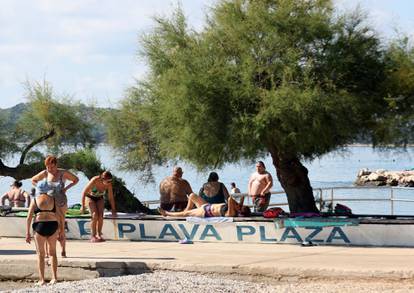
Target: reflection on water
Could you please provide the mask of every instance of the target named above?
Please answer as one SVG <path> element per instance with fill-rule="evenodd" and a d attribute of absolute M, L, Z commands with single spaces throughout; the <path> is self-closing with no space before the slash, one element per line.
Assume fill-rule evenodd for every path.
<path fill-rule="evenodd" d="M 405 170 L 414 168 L 414 147 L 409 147 L 406 152 L 397 152 L 379 153 L 368 147 L 353 146 L 348 148 L 342 153 L 331 153 L 309 162 L 305 162 L 305 166 L 309 169 L 309 175 L 313 188 L 319 188 L 337 186 L 352 186 L 359 169 L 366 168 L 373 170 L 381 169 L 392 170 Z M 106 167 L 110 169 L 115 175 L 122 178 L 126 183 L 128 188 L 141 200 L 153 200 L 159 198 L 158 185 L 162 178 L 171 174 L 173 165 L 154 168 L 155 183 L 144 184 L 139 181 L 140 174 L 119 171 L 116 166 L 116 159 L 109 146 L 98 146 L 97 151 L 98 157 Z M 230 183 L 235 182 L 242 192 L 246 192 L 249 176 L 255 169 L 254 161 L 249 163 L 229 164 L 217 171 L 222 182 L 230 189 Z M 355 213 L 390 213 L 390 204 L 383 202 L 344 202 L 351 207 Z M 208 174 L 212 169 L 202 173 L 198 172 L 188 164 L 181 164 L 184 172 L 183 177 L 189 181 L 196 193 L 207 179 Z M 68 192 L 69 205 L 80 202 L 82 190 L 88 181 L 82 174 L 78 174 L 80 178 L 80 182 Z M 355 191 L 348 190 L 346 193 L 347 197 L 376 197 L 388 196 L 386 191 L 363 191 L 359 190 Z M 414 214 L 414 204 L 397 202 L 394 206 L 396 212 L 400 214 Z M 280 185 L 277 181 L 275 171 L 270 157 L 266 157 L 264 161 L 268 170 L 273 175 L 275 182 L 273 190 L 281 190 Z M 13 180 L 9 177 L 0 177 L 0 195 L 5 194 Z M 272 202 L 286 202 L 285 195 L 274 196 Z M 31 185 L 29 180 L 23 180 L 23 189 L 30 190 Z M 400 196 L 406 198 L 414 195 L 412 191 L 408 191 Z"/>

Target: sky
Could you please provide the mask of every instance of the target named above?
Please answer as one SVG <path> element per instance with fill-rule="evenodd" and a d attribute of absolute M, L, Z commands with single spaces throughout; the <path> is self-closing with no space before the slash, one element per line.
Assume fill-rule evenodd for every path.
<path fill-rule="evenodd" d="M 135 80 L 143 78 L 146 71 L 145 61 L 138 58 L 139 36 L 150 30 L 153 24 L 153 16 L 169 16 L 179 1 L 161 0 L 8 0 L 0 0 L 1 7 L 0 14 L 0 108 L 7 108 L 25 101 L 25 82 L 41 82 L 45 80 L 51 84 L 57 96 L 70 96 L 87 104 L 92 104 L 102 107 L 117 107 L 119 102 L 125 95 L 125 90 L 133 84 Z M 358 5 L 368 13 L 372 24 L 385 38 L 390 38 L 396 29 L 414 37 L 414 0 L 334 0 L 335 5 L 340 9 L 352 9 Z M 181 5 L 190 25 L 196 29 L 202 29 L 208 7 L 218 0 L 180 0 Z"/>

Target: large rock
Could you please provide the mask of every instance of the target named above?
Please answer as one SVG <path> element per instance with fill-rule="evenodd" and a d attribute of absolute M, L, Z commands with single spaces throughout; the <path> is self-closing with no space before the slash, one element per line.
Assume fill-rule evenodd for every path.
<path fill-rule="evenodd" d="M 405 186 L 414 187 L 414 171 L 389 171 L 381 169 L 372 172 L 367 169 L 361 169 L 358 173 L 357 178 L 355 184 L 360 185 L 370 185 L 381 186 L 385 185 L 392 186 Z"/>

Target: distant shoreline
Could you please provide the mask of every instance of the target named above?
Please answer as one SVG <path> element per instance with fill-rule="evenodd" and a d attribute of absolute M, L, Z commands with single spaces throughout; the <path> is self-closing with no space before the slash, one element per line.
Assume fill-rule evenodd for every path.
<path fill-rule="evenodd" d="M 344 145 L 347 147 L 371 147 L 373 148 L 372 144 L 364 143 L 353 143 L 355 144 L 350 144 Z M 379 146 L 375 147 L 376 149 L 385 148 L 405 148 L 402 146 L 386 145 L 388 146 Z M 414 147 L 414 144 L 407 144 L 406 148 L 407 147 Z"/>

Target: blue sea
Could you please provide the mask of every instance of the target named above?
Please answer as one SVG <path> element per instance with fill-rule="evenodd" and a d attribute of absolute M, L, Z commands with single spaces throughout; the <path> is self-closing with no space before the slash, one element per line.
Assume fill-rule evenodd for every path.
<path fill-rule="evenodd" d="M 379 151 L 367 146 L 350 146 L 341 151 L 330 153 L 312 161 L 302 162 L 308 168 L 311 184 L 314 189 L 333 187 L 352 187 L 359 170 L 365 168 L 372 170 L 382 169 L 400 171 L 414 169 L 414 147 L 410 147 L 405 150 L 393 149 L 386 151 Z M 116 154 L 108 146 L 102 145 L 96 149 L 98 157 L 106 168 L 110 169 L 116 176 L 120 177 L 125 181 L 127 186 L 141 201 L 159 199 L 158 185 L 161 179 L 171 174 L 174 164 L 154 168 L 154 183 L 143 183 L 140 174 L 122 171 L 119 170 Z M 334 203 L 341 203 L 351 207 L 354 213 L 365 214 L 391 214 L 391 203 L 387 201 L 353 201 L 360 198 L 375 199 L 388 199 L 391 195 L 390 189 L 334 189 L 334 195 L 338 200 Z M 178 163 L 184 170 L 183 177 L 189 181 L 194 191 L 197 192 L 206 180 L 210 171 L 215 171 L 220 175 L 220 179 L 230 190 L 230 183 L 235 182 L 242 192 L 246 192 L 249 176 L 255 169 L 255 162 L 241 162 L 236 164 L 225 165 L 222 169 L 199 172 L 190 165 L 183 163 Z M 80 203 L 81 193 L 88 179 L 79 172 L 80 183 L 68 191 L 69 204 Z M 414 214 L 414 202 L 406 202 L 394 201 L 393 214 Z M 277 180 L 275 170 L 270 157 L 262 158 L 265 163 L 268 171 L 273 175 L 274 181 L 273 192 L 282 190 Z M 414 200 L 414 189 L 398 189 L 393 191 L 394 198 Z M 14 179 L 9 177 L 0 177 L 0 194 L 4 194 Z M 272 203 L 286 203 L 286 196 L 284 194 L 272 196 Z M 23 180 L 23 189 L 30 190 L 31 184 L 29 180 Z M 323 199 L 329 199 L 331 195 L 331 190 L 324 190 Z M 8 163 L 12 165 L 16 159 L 11 159 Z M 287 210 L 287 206 L 281 206 Z M 341 199 L 352 199 L 347 201 Z"/>

